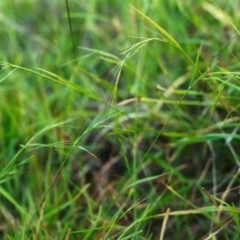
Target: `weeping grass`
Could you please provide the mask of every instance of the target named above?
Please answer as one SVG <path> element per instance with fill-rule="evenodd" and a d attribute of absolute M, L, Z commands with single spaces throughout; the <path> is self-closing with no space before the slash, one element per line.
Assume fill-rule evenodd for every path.
<path fill-rule="evenodd" d="M 87 2 L 69 1 L 41 1 L 16 1 L 1 2 L 0 26 L 2 50 L 0 54 L 0 142 L 1 152 L 0 187 L 0 235 L 2 239 L 161 239 L 238 239 L 239 225 L 239 127 L 239 39 L 237 2 L 213 1 L 144 1 L 108 2 L 91 0 Z"/>

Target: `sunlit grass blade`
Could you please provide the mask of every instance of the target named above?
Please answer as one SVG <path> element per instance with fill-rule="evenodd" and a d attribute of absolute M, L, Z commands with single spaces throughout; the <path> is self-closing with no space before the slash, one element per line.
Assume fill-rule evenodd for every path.
<path fill-rule="evenodd" d="M 160 240 L 163 240 L 164 239 L 164 235 L 166 228 L 167 222 L 169 217 L 170 209 L 168 208 L 166 212 L 166 214 L 163 221 L 160 235 Z"/>
<path fill-rule="evenodd" d="M 81 93 L 87 96 L 96 100 L 100 101 L 100 97 L 97 95 L 88 91 L 80 86 L 74 83 L 64 79 L 57 75 L 46 70 L 38 68 L 37 69 L 45 73 L 45 74 L 40 73 L 36 71 L 26 68 L 12 64 L 4 62 L 0 62 L 3 64 L 13 67 L 13 68 L 23 70 L 31 73 L 36 75 L 37 76 L 50 80 L 56 83 L 60 84 L 69 88 L 73 90 Z"/>
<path fill-rule="evenodd" d="M 201 72 L 194 62 L 189 56 L 183 49 L 179 43 L 163 28 L 157 24 L 157 23 L 147 16 L 142 12 L 136 8 L 132 6 L 131 6 L 134 10 L 138 12 L 141 16 L 153 25 L 154 27 L 158 29 L 161 34 L 162 34 L 165 39 L 180 51 L 189 61 L 194 67 L 201 76 Z"/>

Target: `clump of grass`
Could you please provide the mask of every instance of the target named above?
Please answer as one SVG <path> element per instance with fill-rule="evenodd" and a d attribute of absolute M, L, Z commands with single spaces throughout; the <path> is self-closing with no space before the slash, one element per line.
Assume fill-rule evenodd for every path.
<path fill-rule="evenodd" d="M 238 19 L 236 3 L 196 1 L 190 2 L 129 1 L 130 5 L 123 2 L 101 3 L 91 0 L 83 4 L 68 0 L 68 10 L 65 4 L 54 1 L 44 2 L 45 10 L 34 11 L 40 4 L 33 1 L 14 2 L 19 11 L 9 6 L 11 1 L 0 3 L 3 12 L 0 16 L 1 26 L 1 42 L 0 101 L 1 105 L 0 124 L 1 149 L 0 192 L 1 205 L 0 230 L 1 239 L 140 239 L 197 239 L 234 238 L 239 230 L 239 203 L 238 196 L 239 182 L 238 131 L 239 109 L 238 96 L 239 89 L 238 56 L 239 52 L 237 23 Z M 70 32 L 68 19 L 71 25 Z"/>

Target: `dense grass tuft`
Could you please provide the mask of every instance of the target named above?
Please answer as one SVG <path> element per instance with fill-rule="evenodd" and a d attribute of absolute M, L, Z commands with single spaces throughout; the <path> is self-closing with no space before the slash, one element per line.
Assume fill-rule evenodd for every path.
<path fill-rule="evenodd" d="M 239 5 L 237 1 L 142 1 L 60 1 L 0 1 L 0 31 L 1 35 L 0 68 L 0 146 L 1 150 L 0 191 L 0 239 L 122 239 L 239 239 L 239 170 L 240 164 L 239 153 L 239 84 L 240 80 L 239 65 Z"/>

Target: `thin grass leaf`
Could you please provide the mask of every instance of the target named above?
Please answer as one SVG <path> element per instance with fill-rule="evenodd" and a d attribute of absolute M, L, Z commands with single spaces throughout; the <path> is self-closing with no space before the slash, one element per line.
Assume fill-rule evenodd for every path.
<path fill-rule="evenodd" d="M 128 189 L 135 186 L 145 182 L 149 182 L 162 177 L 169 174 L 170 173 L 165 173 L 163 174 L 157 175 L 155 176 L 147 177 L 143 179 L 138 180 L 134 182 L 133 182 L 126 187 L 126 189 Z"/>
<path fill-rule="evenodd" d="M 132 238 L 138 235 L 144 231 L 140 230 L 136 232 L 125 237 L 121 238 L 121 240 L 123 240 L 134 239 Z"/>
<path fill-rule="evenodd" d="M 85 89 L 74 83 L 64 79 L 55 74 L 43 69 L 39 68 L 36 68 L 39 70 L 43 72 L 48 74 L 49 75 L 42 74 L 36 71 L 26 68 L 12 64 L 4 62 L 1 62 L 1 63 L 12 67 L 16 69 L 20 69 L 34 74 L 41 77 L 45 78 L 54 82 L 70 88 L 71 89 L 81 93 L 87 96 L 96 100 L 100 101 L 100 97 L 93 93 L 89 92 Z"/>
<path fill-rule="evenodd" d="M 165 40 L 172 44 L 175 47 L 180 50 L 180 51 L 189 61 L 194 67 L 200 75 L 202 74 L 201 72 L 194 62 L 189 56 L 183 49 L 177 41 L 164 29 L 160 26 L 154 21 L 139 10 L 131 5 L 132 8 L 136 11 L 150 23 L 156 28 L 160 31 L 160 32 L 165 38 Z"/>
<path fill-rule="evenodd" d="M 234 23 L 231 19 L 231 18 L 226 12 L 222 10 L 219 6 L 214 0 L 210 0 L 216 7 L 226 19 L 237 33 L 240 37 L 240 33 L 238 29 Z"/>
<path fill-rule="evenodd" d="M 19 211 L 19 213 L 25 216 L 27 215 L 27 213 L 26 209 L 23 209 L 25 208 L 21 206 L 10 194 L 1 187 L 0 186 L 0 191 L 1 199 L 2 197 L 6 199 L 11 203 L 12 203 L 15 208 Z"/>
<path fill-rule="evenodd" d="M 0 84 L 2 82 L 15 71 L 18 69 L 14 69 L 8 73 L 4 78 L 0 79 Z"/>
<path fill-rule="evenodd" d="M 169 214 L 169 216 L 178 216 L 185 215 L 200 214 L 204 214 L 215 212 L 222 211 L 227 213 L 228 212 L 240 213 L 240 209 L 239 208 L 227 207 L 219 206 L 219 208 L 218 208 L 215 206 L 206 206 L 208 207 L 203 207 L 195 209 L 184 210 L 176 211 L 171 211 Z M 155 218 L 164 217 L 165 217 L 166 213 L 163 213 L 152 216 Z"/>
<path fill-rule="evenodd" d="M 160 236 L 160 240 L 163 240 L 164 238 L 164 234 L 166 230 L 166 227 L 169 216 L 170 210 L 170 208 L 168 208 L 162 224 L 162 226 Z"/>

